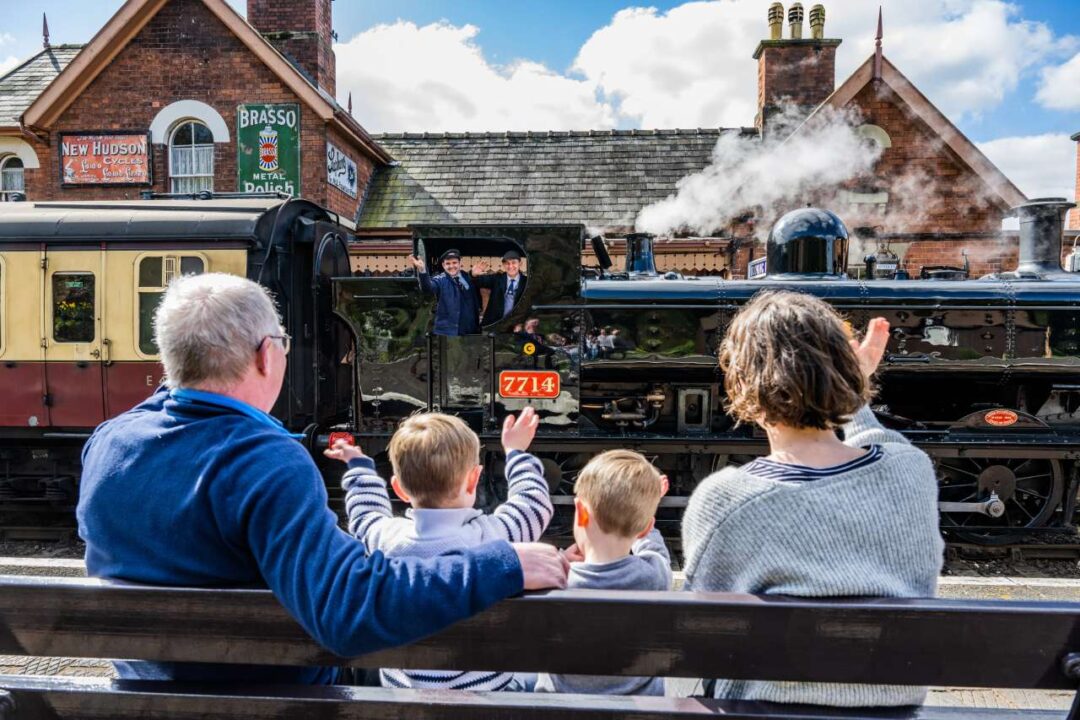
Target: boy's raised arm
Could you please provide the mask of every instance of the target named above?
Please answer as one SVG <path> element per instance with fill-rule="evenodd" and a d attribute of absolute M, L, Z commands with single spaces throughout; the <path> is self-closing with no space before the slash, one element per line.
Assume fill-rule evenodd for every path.
<path fill-rule="evenodd" d="M 506 474 L 508 485 L 508 498 L 491 515 L 476 519 L 485 523 L 487 531 L 495 538 L 504 538 L 512 542 L 531 542 L 539 539 L 550 522 L 554 511 L 547 482 L 544 477 L 542 463 L 527 451 L 535 435 L 540 420 L 532 407 L 526 407 L 518 417 L 508 416 L 504 422 L 502 437 L 503 448 L 506 453 Z"/>
<path fill-rule="evenodd" d="M 349 467 L 342 478 L 342 488 L 346 491 L 345 504 L 349 533 L 362 541 L 369 552 L 380 549 L 380 537 L 394 519 L 385 481 L 377 474 L 374 461 L 357 448 L 340 439 L 334 447 L 324 452 L 326 456 L 346 462 Z"/>

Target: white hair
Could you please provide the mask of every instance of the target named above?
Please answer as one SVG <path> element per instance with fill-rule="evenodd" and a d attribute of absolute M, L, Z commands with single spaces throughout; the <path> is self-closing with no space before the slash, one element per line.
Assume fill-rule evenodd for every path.
<path fill-rule="evenodd" d="M 154 330 L 169 388 L 191 386 L 202 383 L 231 384 L 241 380 L 253 361 L 255 352 L 265 336 L 282 334 L 281 324 L 272 299 L 267 290 L 253 281 L 237 276 L 220 273 L 208 273 L 177 278 L 170 283 L 155 313 Z"/>

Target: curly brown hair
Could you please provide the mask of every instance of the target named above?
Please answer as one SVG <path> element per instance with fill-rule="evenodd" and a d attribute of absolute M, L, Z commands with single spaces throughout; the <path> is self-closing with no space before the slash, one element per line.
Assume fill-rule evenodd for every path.
<path fill-rule="evenodd" d="M 839 314 L 828 304 L 812 295 L 789 291 L 765 291 L 757 294 L 735 316 L 719 349 L 719 365 L 724 374 L 727 412 L 739 422 L 754 422 L 803 428 L 832 429 L 848 421 L 858 409 L 869 401 L 872 389 L 862 372 L 850 342 L 851 336 Z"/>

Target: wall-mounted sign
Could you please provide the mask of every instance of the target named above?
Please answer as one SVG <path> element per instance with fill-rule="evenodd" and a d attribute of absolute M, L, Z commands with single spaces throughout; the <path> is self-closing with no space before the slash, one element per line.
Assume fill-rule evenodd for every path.
<path fill-rule="evenodd" d="M 116 186 L 151 185 L 151 162 L 149 133 L 133 131 L 103 131 L 80 133 L 61 133 L 59 137 L 61 184 L 67 186 L 111 185 Z"/>
<path fill-rule="evenodd" d="M 237 149 L 238 191 L 243 192 L 271 192 L 280 191 L 297 197 L 301 191 L 300 158 L 300 108 L 298 104 L 255 104 L 237 106 Z"/>
<path fill-rule="evenodd" d="M 750 279 L 754 279 L 766 276 L 767 267 L 766 263 L 767 259 L 766 257 L 762 257 L 750 261 L 748 265 L 747 278 Z"/>
<path fill-rule="evenodd" d="M 327 181 L 353 198 L 357 198 L 357 164 L 334 145 L 327 141 Z"/>

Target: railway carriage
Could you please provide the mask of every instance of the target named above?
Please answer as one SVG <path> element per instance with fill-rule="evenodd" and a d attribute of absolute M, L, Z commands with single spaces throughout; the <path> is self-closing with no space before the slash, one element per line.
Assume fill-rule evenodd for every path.
<path fill-rule="evenodd" d="M 350 273 L 347 249 L 349 227 L 333 215 L 307 201 L 273 197 L 245 197 L 232 199 L 14 203 L 0 204 L 0 430 L 0 534 L 33 535 L 42 523 L 72 521 L 80 447 L 95 425 L 143 401 L 161 383 L 163 374 L 153 336 L 152 315 L 169 280 L 182 273 L 223 272 L 257 279 L 276 293 L 288 333 L 302 341 L 295 343 L 284 388 L 274 412 L 294 428 L 312 428 L 347 421 L 351 405 L 352 372 L 343 362 L 352 347 L 347 328 L 333 317 L 329 278 Z"/>

